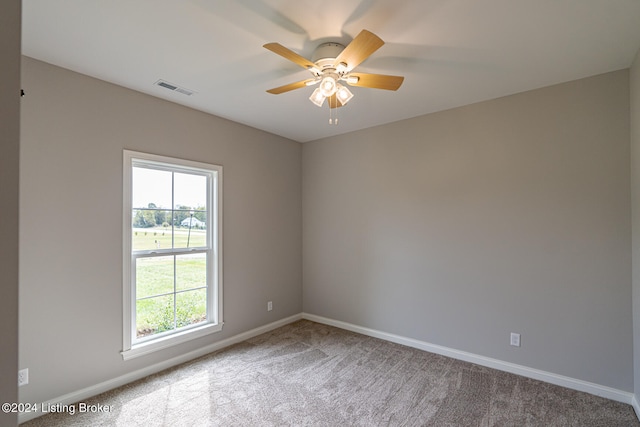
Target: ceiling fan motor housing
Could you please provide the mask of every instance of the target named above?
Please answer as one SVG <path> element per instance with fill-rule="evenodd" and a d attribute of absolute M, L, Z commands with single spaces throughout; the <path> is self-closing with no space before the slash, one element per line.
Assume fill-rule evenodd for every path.
<path fill-rule="evenodd" d="M 322 70 L 329 68 L 335 68 L 334 62 L 340 53 L 344 50 L 345 46 L 338 43 L 328 42 L 329 43 L 324 43 L 318 46 L 313 53 L 311 60 L 313 62 Z"/>

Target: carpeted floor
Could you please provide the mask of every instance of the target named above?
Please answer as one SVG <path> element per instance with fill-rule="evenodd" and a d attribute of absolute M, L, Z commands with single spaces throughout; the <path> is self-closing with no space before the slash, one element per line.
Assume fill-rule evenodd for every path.
<path fill-rule="evenodd" d="M 631 406 L 541 382 L 303 320 L 93 398 L 82 403 L 89 405 L 109 405 L 112 409 L 106 413 L 78 413 L 80 405 L 75 403 L 76 414 L 52 413 L 26 423 L 23 427 L 92 426 L 282 426 L 286 425 L 309 426 L 571 426 L 631 427 L 640 425 Z"/>

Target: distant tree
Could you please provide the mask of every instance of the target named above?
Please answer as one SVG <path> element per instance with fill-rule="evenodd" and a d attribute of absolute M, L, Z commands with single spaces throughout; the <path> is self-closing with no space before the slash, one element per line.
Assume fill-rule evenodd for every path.
<path fill-rule="evenodd" d="M 134 215 L 133 222 L 133 226 L 137 228 L 142 228 L 146 227 L 144 219 L 143 212 L 139 210 L 137 210 Z"/>
<path fill-rule="evenodd" d="M 156 226 L 156 221 L 154 211 L 146 210 L 137 210 L 134 216 L 133 222 L 133 226 L 139 228 L 148 228 Z"/>
<path fill-rule="evenodd" d="M 155 219 L 155 223 L 158 225 L 163 225 L 163 227 L 166 222 L 167 226 L 171 218 L 171 211 L 161 210 L 155 210 L 154 213 Z"/>
<path fill-rule="evenodd" d="M 155 213 L 154 211 L 144 211 L 143 215 L 144 217 L 145 222 L 147 225 L 147 227 L 154 227 L 156 226 Z"/>

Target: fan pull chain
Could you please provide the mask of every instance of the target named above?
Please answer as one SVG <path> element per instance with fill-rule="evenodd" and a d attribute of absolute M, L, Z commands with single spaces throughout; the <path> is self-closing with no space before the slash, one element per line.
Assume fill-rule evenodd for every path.
<path fill-rule="evenodd" d="M 329 124 L 332 125 L 338 125 L 338 113 L 337 108 L 335 108 L 336 112 L 336 116 L 334 121 L 333 117 L 333 113 L 332 115 L 334 109 L 332 108 L 331 107 L 331 100 L 329 103 L 329 109 L 330 113 Z"/>

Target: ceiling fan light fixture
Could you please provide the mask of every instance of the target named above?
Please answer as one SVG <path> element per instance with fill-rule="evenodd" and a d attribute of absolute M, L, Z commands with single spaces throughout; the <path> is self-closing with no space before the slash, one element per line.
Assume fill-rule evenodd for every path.
<path fill-rule="evenodd" d="M 325 97 L 327 97 L 331 96 L 335 93 L 337 88 L 337 84 L 335 78 L 332 76 L 327 76 L 322 79 L 320 86 L 320 89 Z"/>
<path fill-rule="evenodd" d="M 319 107 L 322 107 L 323 104 L 327 96 L 326 97 L 320 87 L 317 87 L 313 92 L 311 96 L 309 97 L 310 101 Z"/>
<path fill-rule="evenodd" d="M 337 87 L 336 96 L 338 100 L 343 105 L 344 105 L 351 100 L 350 99 L 354 96 L 352 92 L 346 87 L 340 84 L 337 84 Z"/>

